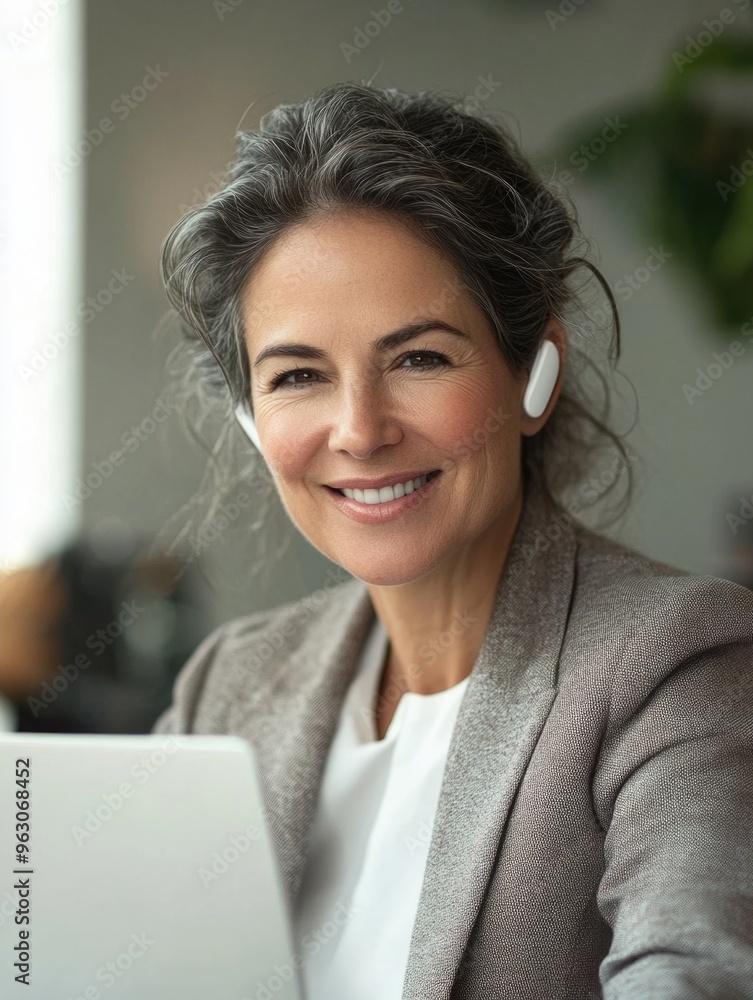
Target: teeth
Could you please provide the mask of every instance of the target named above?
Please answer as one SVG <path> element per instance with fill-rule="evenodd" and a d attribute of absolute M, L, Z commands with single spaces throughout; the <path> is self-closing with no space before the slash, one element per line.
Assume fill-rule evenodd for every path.
<path fill-rule="evenodd" d="M 388 502 L 413 492 L 425 484 L 428 480 L 428 476 L 424 475 L 413 480 L 379 489 L 354 490 L 346 489 L 339 491 L 349 498 L 368 505 Z"/>

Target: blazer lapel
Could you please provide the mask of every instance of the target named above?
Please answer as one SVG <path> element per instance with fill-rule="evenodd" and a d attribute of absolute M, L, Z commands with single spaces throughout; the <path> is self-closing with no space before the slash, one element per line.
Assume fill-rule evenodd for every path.
<path fill-rule="evenodd" d="M 501 579 L 489 626 L 461 705 L 449 750 L 410 948 L 402 1000 L 424 1000 L 430 983 L 433 1000 L 447 1000 L 484 894 L 514 796 L 556 695 L 557 667 L 574 580 L 575 540 L 572 523 L 556 520 L 541 491 L 528 483 L 523 508 Z M 254 676 L 254 684 L 235 691 L 228 728 L 254 743 L 266 812 L 282 882 L 292 910 L 302 881 L 308 842 L 324 767 L 342 703 L 375 615 L 366 584 L 356 578 L 329 592 L 322 607 L 288 620 L 287 638 L 275 645 L 273 627 L 265 637 L 281 653 L 271 657 L 266 670 Z M 545 531 L 557 529 L 557 542 L 548 541 Z"/>
<path fill-rule="evenodd" d="M 447 1000 L 487 886 L 513 800 L 556 695 L 558 658 L 564 636 L 573 585 L 576 543 L 572 524 L 554 520 L 542 494 L 532 491 L 528 494 L 501 579 L 489 627 L 461 704 L 449 750 L 412 938 L 402 1000 L 424 1000 L 430 991 L 433 1000 Z M 546 528 L 557 530 L 557 543 L 547 542 Z"/>
<path fill-rule="evenodd" d="M 340 709 L 375 614 L 366 585 L 356 577 L 339 587 L 316 592 L 327 595 L 323 603 L 315 606 L 301 602 L 296 616 L 285 616 L 286 631 L 270 626 L 263 637 L 278 653 L 268 657 L 265 670 L 254 675 L 254 683 L 234 691 L 228 730 L 247 738 L 254 746 L 268 823 L 282 883 L 292 910 L 302 881 L 308 841 L 327 753 L 332 741 Z"/>

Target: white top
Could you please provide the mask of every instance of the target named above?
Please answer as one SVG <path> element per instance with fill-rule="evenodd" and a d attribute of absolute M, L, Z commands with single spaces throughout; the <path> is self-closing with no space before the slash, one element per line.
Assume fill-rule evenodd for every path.
<path fill-rule="evenodd" d="M 469 678 L 448 689 L 429 695 L 404 692 L 383 739 L 378 741 L 374 718 L 377 692 L 388 649 L 388 636 L 377 617 L 365 643 L 354 678 L 348 689 L 326 762 L 301 890 L 293 917 L 294 949 L 302 958 L 301 976 L 308 1000 L 401 1000 L 410 942 L 446 758 L 458 710 Z"/>

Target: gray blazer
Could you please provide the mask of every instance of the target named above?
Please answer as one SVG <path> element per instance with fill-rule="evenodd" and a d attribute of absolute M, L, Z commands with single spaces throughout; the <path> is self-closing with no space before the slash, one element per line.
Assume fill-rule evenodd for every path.
<path fill-rule="evenodd" d="M 553 514 L 540 491 L 529 486 L 485 638 L 460 708 L 450 746 L 409 953 L 402 1000 L 739 1000 L 753 998 L 753 591 L 717 577 L 685 573 Z M 203 640 L 176 680 L 173 705 L 154 724 L 157 733 L 230 733 L 249 739 L 258 754 L 264 798 L 283 885 L 292 908 L 299 888 L 322 772 L 341 703 L 375 614 L 365 584 L 355 577 L 295 602 L 227 622 Z"/>

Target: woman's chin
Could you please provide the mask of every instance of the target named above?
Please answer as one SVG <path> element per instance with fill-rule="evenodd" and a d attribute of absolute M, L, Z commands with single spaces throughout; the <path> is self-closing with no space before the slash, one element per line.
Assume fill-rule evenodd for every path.
<path fill-rule="evenodd" d="M 393 559 L 376 558 L 340 559 L 335 560 L 348 572 L 370 586 L 398 586 L 410 583 L 426 575 L 435 567 L 437 560 L 427 554 L 425 559 L 404 557 L 397 562 Z"/>

